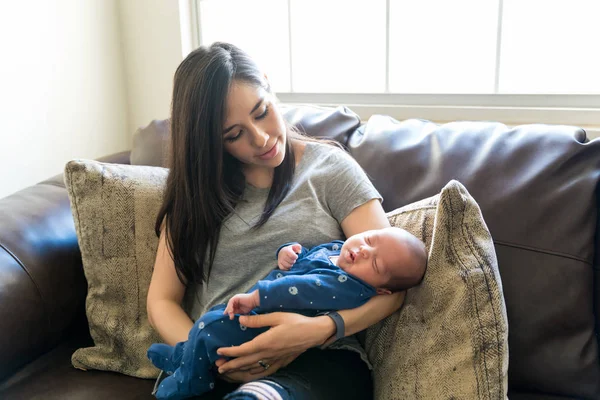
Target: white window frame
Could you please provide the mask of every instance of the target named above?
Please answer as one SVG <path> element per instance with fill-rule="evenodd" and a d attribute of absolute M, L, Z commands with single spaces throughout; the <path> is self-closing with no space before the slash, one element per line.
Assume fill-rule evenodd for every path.
<path fill-rule="evenodd" d="M 388 115 L 398 120 L 414 118 L 425 119 L 440 123 L 462 120 L 478 120 L 497 121 L 509 125 L 537 123 L 572 125 L 584 128 L 590 138 L 600 137 L 600 95 L 549 95 L 527 94 L 406 94 L 386 93 L 366 94 L 277 92 L 277 96 L 283 104 L 311 104 L 325 106 L 345 105 L 355 112 L 365 121 L 374 114 Z M 182 56 L 184 57 L 200 45 L 201 41 L 198 17 L 198 4 L 200 0 L 179 0 L 180 21 L 182 44 Z M 389 79 L 386 69 L 386 87 Z M 501 29 L 501 17 L 497 29 Z M 389 12 L 389 0 L 387 0 L 387 9 Z"/>

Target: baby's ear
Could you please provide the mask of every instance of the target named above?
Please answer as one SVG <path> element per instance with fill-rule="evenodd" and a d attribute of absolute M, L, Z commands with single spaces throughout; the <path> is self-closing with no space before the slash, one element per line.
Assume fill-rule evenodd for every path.
<path fill-rule="evenodd" d="M 392 294 L 390 290 L 381 288 L 377 288 L 376 291 L 378 295 L 388 295 Z"/>

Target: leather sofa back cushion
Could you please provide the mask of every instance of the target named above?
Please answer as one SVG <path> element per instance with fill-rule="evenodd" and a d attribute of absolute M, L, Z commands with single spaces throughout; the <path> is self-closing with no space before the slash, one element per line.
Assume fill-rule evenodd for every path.
<path fill-rule="evenodd" d="M 598 398 L 600 394 L 600 367 L 594 317 L 594 282 L 593 269 L 597 215 L 596 190 L 600 173 L 600 142 L 581 143 L 585 136 L 583 131 L 571 127 L 540 125 L 523 126 L 512 129 L 497 123 L 458 122 L 440 125 L 420 120 L 397 121 L 389 117 L 374 116 L 349 139 L 349 150 L 371 178 L 384 199 L 383 206 L 388 211 L 435 194 L 451 179 L 458 179 L 477 200 L 494 240 L 506 302 L 510 329 L 509 342 L 510 358 L 509 387 L 514 390 L 543 392 L 568 395 L 579 398 Z"/>
<path fill-rule="evenodd" d="M 366 348 L 374 368 L 375 400 L 420 398 L 443 399 L 505 399 L 507 394 L 508 350 L 508 324 L 500 277 L 493 242 L 476 202 L 459 182 L 453 181 L 446 185 L 438 195 L 403 207 L 387 214 L 391 225 L 403 228 L 423 240 L 428 250 L 428 261 L 426 273 L 421 284 L 408 290 L 402 309 L 366 331 Z"/>
<path fill-rule="evenodd" d="M 163 168 L 109 164 L 94 161 L 74 160 L 65 166 L 65 182 L 68 192 L 88 288 L 86 303 L 86 313 L 94 346 L 76 350 L 71 359 L 73 366 L 80 369 L 93 369 L 117 372 L 141 378 L 155 378 L 159 372 L 146 357 L 146 352 L 151 343 L 162 341 L 147 321 L 146 300 L 158 243 L 154 230 L 155 219 L 160 207 L 168 170 Z"/>
<path fill-rule="evenodd" d="M 510 355 L 509 388 L 516 391 L 556 393 L 580 397 L 600 397 L 600 363 L 594 325 L 600 326 L 599 318 L 594 313 L 594 302 L 600 310 L 600 280 L 592 267 L 600 238 L 596 230 L 598 216 L 596 187 L 600 173 L 600 141 L 585 143 L 585 132 L 572 126 L 527 125 L 510 129 L 500 123 L 456 122 L 442 125 L 420 120 L 397 121 L 385 116 L 374 116 L 359 128 L 357 117 L 345 107 L 336 112 L 310 107 L 285 110 L 286 119 L 310 134 L 334 138 L 348 146 L 350 152 L 367 172 L 384 198 L 383 208 L 389 211 L 435 194 L 451 179 L 458 179 L 478 201 L 495 243 L 510 325 Z"/>

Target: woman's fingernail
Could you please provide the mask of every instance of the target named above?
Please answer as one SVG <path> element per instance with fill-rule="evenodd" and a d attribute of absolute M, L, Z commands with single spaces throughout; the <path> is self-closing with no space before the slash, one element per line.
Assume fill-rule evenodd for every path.
<path fill-rule="evenodd" d="M 223 369 L 221 368 L 220 367 L 218 371 L 221 375 L 223 373 Z"/>

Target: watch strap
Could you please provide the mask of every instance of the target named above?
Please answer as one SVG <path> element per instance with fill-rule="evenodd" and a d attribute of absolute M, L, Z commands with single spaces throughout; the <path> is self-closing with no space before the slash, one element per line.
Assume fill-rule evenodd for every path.
<path fill-rule="evenodd" d="M 333 311 L 326 314 L 328 316 L 332 319 L 336 326 L 336 332 L 335 334 L 336 340 L 340 339 L 344 337 L 345 337 L 345 324 L 343 319 L 339 313 L 335 311 Z"/>

